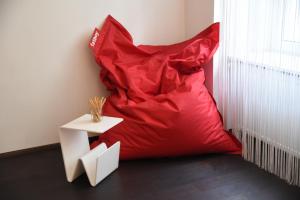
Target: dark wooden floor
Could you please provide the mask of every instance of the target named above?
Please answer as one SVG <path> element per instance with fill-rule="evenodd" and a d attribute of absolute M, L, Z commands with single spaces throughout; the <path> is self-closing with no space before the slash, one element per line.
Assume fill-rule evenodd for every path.
<path fill-rule="evenodd" d="M 27 200 L 39 199 L 43 200 L 50 199 L 68 199 L 72 200 L 81 199 L 89 200 L 92 199 L 103 200 L 124 199 L 133 200 L 137 199 L 148 200 L 162 199 L 167 200 L 183 199 L 188 200 L 199 200 L 203 199 L 208 200 L 253 200 L 279 200 L 300 199 L 300 188 L 290 186 L 278 178 L 265 172 L 254 165 L 244 161 L 239 156 L 223 155 L 215 155 L 175 158 L 171 158 L 147 160 L 127 161 L 121 162 L 118 169 L 95 188 L 90 186 L 87 178 L 84 174 L 72 183 L 68 183 L 65 177 L 61 154 L 59 149 L 55 149 L 33 153 L 17 157 L 5 158 L 0 160 L 0 200 L 21 199 L 29 199 Z"/>

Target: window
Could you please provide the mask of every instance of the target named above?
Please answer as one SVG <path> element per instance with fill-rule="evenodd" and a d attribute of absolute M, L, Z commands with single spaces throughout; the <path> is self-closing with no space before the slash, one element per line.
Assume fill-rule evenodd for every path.
<path fill-rule="evenodd" d="M 299 59 L 300 55 L 300 0 L 286 0 L 285 2 L 284 0 L 283 17 L 283 24 L 282 33 L 281 39 L 282 37 L 281 51 L 284 53 L 297 57 L 296 59 Z"/>
<path fill-rule="evenodd" d="M 300 43 L 300 4 L 299 0 L 289 0 L 284 3 L 286 3 L 284 9 L 284 18 L 283 39 L 285 42 Z"/>

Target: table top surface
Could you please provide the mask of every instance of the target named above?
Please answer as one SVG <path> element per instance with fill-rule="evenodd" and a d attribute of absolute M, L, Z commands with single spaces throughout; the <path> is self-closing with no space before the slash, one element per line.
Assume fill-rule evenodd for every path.
<path fill-rule="evenodd" d="M 111 117 L 107 116 L 103 116 L 101 121 L 99 122 L 93 122 L 90 114 L 86 114 L 82 116 L 60 127 L 61 128 L 69 129 L 86 131 L 91 132 L 97 133 L 101 134 L 123 121 L 123 118 Z"/>

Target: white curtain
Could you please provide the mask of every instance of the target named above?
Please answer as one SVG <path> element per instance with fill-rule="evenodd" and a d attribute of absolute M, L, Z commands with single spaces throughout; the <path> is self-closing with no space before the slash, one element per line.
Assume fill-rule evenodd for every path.
<path fill-rule="evenodd" d="M 243 157 L 270 172 L 279 176 L 292 184 L 300 186 L 300 67 L 300 0 L 215 0 L 215 20 L 220 21 L 221 28 L 220 35 L 220 46 L 215 62 L 214 93 L 219 109 L 223 116 L 226 129 L 232 129 L 234 133 L 243 144 Z"/>

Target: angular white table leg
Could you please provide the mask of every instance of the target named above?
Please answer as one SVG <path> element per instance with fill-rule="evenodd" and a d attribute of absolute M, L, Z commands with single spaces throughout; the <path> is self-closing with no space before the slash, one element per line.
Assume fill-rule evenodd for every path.
<path fill-rule="evenodd" d="M 60 141 L 62 152 L 64 163 L 67 179 L 70 183 L 71 182 L 84 172 L 83 166 L 82 165 L 80 161 L 80 158 L 88 152 L 90 151 L 88 136 L 86 131 L 75 130 L 62 128 L 59 130 L 60 140 Z"/>
<path fill-rule="evenodd" d="M 104 153 L 107 149 L 107 147 L 105 143 L 102 143 L 90 151 L 82 157 L 81 156 L 81 160 L 85 169 L 87 175 L 91 185 L 94 186 L 96 185 L 96 181 L 97 165 L 97 158 Z"/>
<path fill-rule="evenodd" d="M 105 143 L 102 143 L 86 154 L 82 157 L 81 158 L 83 164 L 85 169 L 91 185 L 95 186 L 111 173 L 116 169 L 117 169 L 119 164 L 120 142 L 117 142 L 109 148 L 106 147 Z"/>
<path fill-rule="evenodd" d="M 94 186 L 98 184 L 100 182 L 111 173 L 118 168 L 119 164 L 120 144 L 120 142 L 118 141 L 110 147 L 104 152 L 100 155 L 98 156 L 97 161 L 96 172 L 96 176 L 95 185 L 92 186 Z"/>

